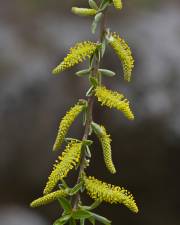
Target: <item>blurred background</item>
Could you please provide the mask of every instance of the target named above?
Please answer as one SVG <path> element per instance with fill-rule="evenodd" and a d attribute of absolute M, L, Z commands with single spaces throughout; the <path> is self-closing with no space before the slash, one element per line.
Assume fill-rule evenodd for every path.
<path fill-rule="evenodd" d="M 50 225 L 61 213 L 57 203 L 37 209 L 30 209 L 29 204 L 33 199 L 40 196 L 58 153 L 51 152 L 60 119 L 71 106 L 76 103 L 78 98 L 83 98 L 85 92 L 88 88 L 88 84 L 85 78 L 76 77 L 74 73 L 81 68 L 85 68 L 86 64 L 82 64 L 58 76 L 51 75 L 52 68 L 56 66 L 75 42 L 81 40 L 96 40 L 98 35 L 94 36 L 90 33 L 91 18 L 81 18 L 71 14 L 70 6 L 87 6 L 87 1 L 33 0 L 0 0 L 0 158 L 0 225 Z M 133 76 L 133 82 L 129 84 L 123 81 L 121 65 L 113 52 L 109 47 L 104 60 L 105 67 L 116 71 L 117 75 L 111 79 L 107 78 L 103 82 L 110 88 L 123 92 L 132 103 L 132 107 L 136 117 L 135 122 L 128 121 L 117 111 L 95 106 L 94 119 L 105 125 L 112 136 L 113 158 L 116 166 L 119 171 L 116 175 L 111 176 L 105 168 L 99 144 L 95 142 L 91 167 L 88 171 L 89 174 L 124 187 L 132 191 L 135 196 L 141 212 L 135 216 L 124 207 L 105 204 L 99 207 L 98 212 L 113 220 L 113 224 L 134 225 L 180 225 L 180 201 L 179 194 L 180 184 L 179 177 L 180 165 L 179 161 L 180 151 L 180 0 L 129 0 L 124 2 L 124 9 L 120 12 L 116 12 L 112 8 L 108 14 L 108 25 L 113 31 L 117 31 L 124 37 L 131 47 L 135 57 L 136 65 Z M 81 137 L 83 130 L 80 117 L 73 126 L 70 132 L 69 136 Z M 67 182 L 72 183 L 74 175 L 72 172 Z"/>

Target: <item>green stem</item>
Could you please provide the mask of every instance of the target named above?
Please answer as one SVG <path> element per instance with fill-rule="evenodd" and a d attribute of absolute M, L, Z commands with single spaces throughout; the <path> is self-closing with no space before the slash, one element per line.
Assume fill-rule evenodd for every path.
<path fill-rule="evenodd" d="M 94 95 L 88 97 L 88 102 L 86 115 L 86 119 L 84 132 L 82 140 L 87 140 L 90 132 L 91 126 L 91 124 L 93 120 L 93 111 L 94 99 Z M 82 151 L 81 163 L 80 164 L 79 174 L 77 180 L 77 184 L 80 182 L 81 178 L 84 173 L 85 167 L 86 158 L 85 151 L 85 147 Z M 106 12 L 105 10 L 100 26 L 100 34 L 99 41 L 102 42 L 103 40 L 106 28 L 105 29 Z M 96 62 L 93 71 L 93 75 L 99 79 L 98 76 L 98 70 L 100 67 L 100 59 L 98 58 L 97 57 Z M 75 197 L 74 203 L 73 204 L 73 208 L 74 210 L 77 209 L 79 201 L 80 201 L 80 193 L 78 192 Z"/>

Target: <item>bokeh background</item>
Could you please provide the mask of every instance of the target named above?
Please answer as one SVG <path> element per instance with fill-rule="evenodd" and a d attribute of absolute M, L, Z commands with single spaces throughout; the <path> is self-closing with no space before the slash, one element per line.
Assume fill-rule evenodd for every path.
<path fill-rule="evenodd" d="M 73 74 L 80 68 L 84 68 L 86 64 L 80 65 L 58 76 L 51 75 L 51 70 L 63 57 L 71 45 L 80 40 L 97 40 L 90 31 L 91 18 L 80 18 L 70 13 L 70 6 L 86 6 L 88 1 L 32 0 L 0 0 L 0 182 L 0 225 L 50 225 L 61 213 L 57 203 L 35 210 L 29 208 L 29 203 L 41 194 L 57 154 L 51 152 L 60 119 L 64 114 L 79 98 L 83 98 L 85 91 L 89 88 L 86 79 L 77 77 Z M 137 119 L 132 122 L 124 119 L 121 113 L 96 106 L 93 119 L 100 121 L 106 126 L 113 138 L 113 159 L 119 171 L 115 176 L 109 175 L 104 165 L 100 147 L 97 142 L 94 148 L 91 168 L 87 172 L 99 178 L 125 187 L 132 191 L 136 197 L 140 210 L 138 215 L 131 214 L 125 207 L 104 205 L 99 207 L 98 212 L 113 220 L 113 224 L 140 225 L 180 225 L 180 199 L 179 195 L 180 183 L 179 179 L 180 165 L 179 161 L 180 155 L 180 10 L 180 0 L 129 0 L 124 2 L 124 10 L 116 13 L 112 8 L 108 14 L 108 25 L 113 31 L 117 31 L 127 40 L 133 51 L 136 63 L 132 83 L 128 84 L 122 79 L 122 69 L 116 56 L 110 48 L 107 52 L 104 61 L 105 68 L 114 69 L 118 75 L 111 79 L 107 78 L 104 81 L 109 88 L 121 91 L 130 99 Z M 73 125 L 69 136 L 82 137 L 81 119 Z M 72 183 L 74 175 L 70 174 L 68 182 Z"/>

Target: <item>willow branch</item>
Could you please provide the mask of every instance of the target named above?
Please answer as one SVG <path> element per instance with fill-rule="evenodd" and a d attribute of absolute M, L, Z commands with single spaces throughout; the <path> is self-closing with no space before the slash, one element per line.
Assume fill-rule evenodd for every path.
<path fill-rule="evenodd" d="M 86 115 L 86 120 L 84 132 L 82 140 L 87 140 L 90 132 L 92 120 L 93 120 L 93 109 L 94 101 L 94 97 L 93 95 L 88 97 L 88 103 Z M 82 176 L 84 172 L 85 166 L 86 155 L 85 154 L 85 149 L 83 149 L 81 161 L 80 165 L 79 174 L 77 179 L 77 183 L 79 183 Z M 100 30 L 99 41 L 102 42 L 105 32 L 106 28 L 105 24 L 106 18 L 106 11 L 105 11 L 102 18 L 100 25 Z M 93 75 L 96 77 L 98 77 L 98 70 L 100 65 L 100 61 L 98 58 L 96 61 L 96 64 L 93 70 Z M 76 209 L 80 200 L 80 195 L 78 192 L 75 197 L 74 203 L 73 205 L 73 209 Z"/>

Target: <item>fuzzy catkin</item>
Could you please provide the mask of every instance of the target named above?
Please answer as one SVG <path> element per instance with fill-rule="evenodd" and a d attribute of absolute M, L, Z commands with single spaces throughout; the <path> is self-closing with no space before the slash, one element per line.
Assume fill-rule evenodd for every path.
<path fill-rule="evenodd" d="M 72 7 L 72 12 L 77 15 L 82 16 L 92 16 L 96 14 L 97 12 L 97 10 L 93 9 L 86 8 Z"/>
<path fill-rule="evenodd" d="M 59 190 L 54 192 L 53 192 L 37 199 L 33 201 L 30 205 L 30 206 L 34 208 L 37 207 L 48 204 L 56 200 L 61 197 L 65 197 L 67 195 L 65 191 L 63 190 Z"/>
<path fill-rule="evenodd" d="M 61 121 L 59 127 L 58 133 L 53 147 L 53 151 L 57 151 L 56 150 L 60 149 L 61 146 L 68 131 L 70 127 L 79 114 L 81 113 L 84 107 L 84 105 L 78 103 L 72 107 L 71 108 L 66 114 Z"/>
<path fill-rule="evenodd" d="M 58 157 L 59 161 L 54 166 L 53 170 L 50 175 L 48 179 L 48 181 L 44 190 L 44 194 L 49 194 L 60 180 L 66 177 L 70 170 L 74 168 L 76 166 L 80 159 L 82 144 L 82 142 L 71 141 L 66 147 L 61 156 Z"/>
<path fill-rule="evenodd" d="M 130 193 L 126 190 L 123 188 L 109 184 L 106 183 L 96 179 L 93 177 L 86 177 L 85 180 L 85 187 L 88 193 L 92 199 L 100 201 L 104 201 L 110 203 L 122 204 L 124 205 L 133 212 L 136 213 L 138 212 L 138 208 L 134 199 L 131 193 Z"/>
<path fill-rule="evenodd" d="M 109 42 L 112 48 L 113 48 L 121 62 L 123 67 L 124 79 L 128 81 L 128 83 L 131 79 L 132 70 L 134 67 L 134 59 L 133 59 L 131 50 L 125 41 L 117 34 L 116 33 L 112 33 L 110 39 L 109 37 Z"/>
<path fill-rule="evenodd" d="M 110 135 L 108 135 L 104 126 L 100 126 L 102 132 L 100 133 L 95 132 L 98 137 L 101 143 L 103 151 L 104 161 L 107 168 L 113 175 L 114 173 L 115 175 L 116 171 L 114 164 L 112 160 L 112 156 L 111 141 Z"/>
<path fill-rule="evenodd" d="M 122 0 L 113 0 L 113 4 L 115 8 L 119 10 L 122 9 Z"/>
<path fill-rule="evenodd" d="M 85 42 L 80 42 L 75 44 L 75 46 L 71 48 L 69 53 L 68 54 L 64 59 L 52 72 L 53 74 L 57 74 L 64 71 L 65 70 L 70 68 L 79 63 L 83 61 L 87 58 L 91 58 L 90 57 L 95 51 L 97 47 L 97 44 L 89 41 L 83 41 Z"/>
<path fill-rule="evenodd" d="M 101 102 L 101 104 L 106 106 L 110 108 L 115 108 L 120 111 L 122 111 L 125 116 L 130 120 L 133 120 L 134 118 L 134 116 L 131 110 L 129 105 L 129 101 L 126 99 L 125 99 L 123 95 L 117 92 L 113 92 L 113 91 L 107 89 L 106 87 L 102 86 L 97 86 L 95 90 L 95 95 L 98 99 L 99 102 Z"/>

